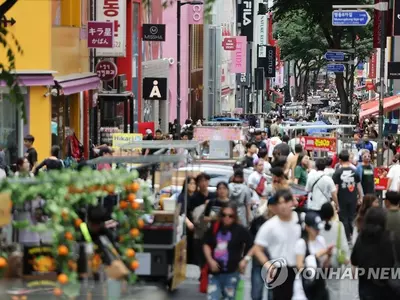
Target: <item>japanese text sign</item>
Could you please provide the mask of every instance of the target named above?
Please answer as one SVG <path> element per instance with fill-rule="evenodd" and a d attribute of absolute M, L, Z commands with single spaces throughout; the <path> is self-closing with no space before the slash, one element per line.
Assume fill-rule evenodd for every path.
<path fill-rule="evenodd" d="M 306 137 L 301 137 L 300 142 L 303 146 L 305 150 L 310 151 L 321 151 L 332 152 L 336 152 L 336 147 L 337 145 L 336 138 L 320 137 L 304 136 Z"/>
<path fill-rule="evenodd" d="M 122 146 L 131 144 L 135 142 L 142 141 L 143 137 L 143 135 L 141 134 L 121 133 L 114 133 L 112 136 L 112 146 L 114 149 L 118 149 Z"/>
<path fill-rule="evenodd" d="M 113 48 L 113 24 L 109 22 L 105 22 L 89 21 L 88 24 L 88 48 Z"/>
<path fill-rule="evenodd" d="M 387 176 L 388 172 L 389 169 L 384 167 L 377 167 L 375 168 L 374 169 L 374 174 L 375 190 L 386 190 L 388 185 L 388 180 Z"/>
<path fill-rule="evenodd" d="M 107 22 L 111 23 L 113 27 L 113 36 L 114 36 L 112 48 L 100 48 L 96 50 L 96 55 L 100 57 L 125 57 L 126 53 L 126 32 L 127 0 L 96 0 L 96 21 Z"/>

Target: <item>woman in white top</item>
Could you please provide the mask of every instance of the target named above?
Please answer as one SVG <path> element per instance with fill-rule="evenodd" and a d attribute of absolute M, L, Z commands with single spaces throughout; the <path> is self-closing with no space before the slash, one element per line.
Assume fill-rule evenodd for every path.
<path fill-rule="evenodd" d="M 310 211 L 305 215 L 304 222 L 306 236 L 298 240 L 295 246 L 296 258 L 296 263 L 298 270 L 302 270 L 305 268 L 315 268 L 318 266 L 317 261 L 318 259 L 320 267 L 328 266 L 332 255 L 333 245 L 327 246 L 324 237 L 320 233 L 324 226 L 322 220 L 317 212 Z M 294 282 L 294 286 L 292 300 L 308 300 L 305 292 L 303 286 L 302 276 L 297 276 Z M 328 289 L 324 289 L 319 292 L 327 297 L 321 297 L 327 299 Z M 307 254 L 307 247 L 309 252 Z"/>
<path fill-rule="evenodd" d="M 331 244 L 335 246 L 333 250 L 330 264 L 335 269 L 348 264 L 350 257 L 350 253 L 348 244 L 343 223 L 339 221 L 336 208 L 334 202 L 328 203 L 322 205 L 320 212 L 321 219 L 326 223 L 325 228 L 321 230 L 320 234 L 324 237 L 326 243 Z M 326 282 L 329 292 L 329 299 L 340 299 L 340 283 L 341 281 L 334 278 L 329 278 Z"/>
<path fill-rule="evenodd" d="M 32 177 L 34 176 L 32 172 L 30 170 L 30 164 L 27 158 L 23 157 L 20 158 L 19 157 L 16 163 L 16 171 L 14 174 L 14 176 L 19 177 Z"/>

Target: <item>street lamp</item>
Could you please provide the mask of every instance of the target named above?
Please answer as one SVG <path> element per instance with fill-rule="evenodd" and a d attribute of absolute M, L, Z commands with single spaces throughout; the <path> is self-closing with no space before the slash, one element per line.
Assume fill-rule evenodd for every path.
<path fill-rule="evenodd" d="M 181 85 L 181 64 L 180 66 L 181 58 L 181 7 L 188 4 L 189 5 L 201 5 L 204 3 L 201 1 L 195 1 L 197 0 L 192 1 L 182 2 L 179 0 L 177 2 L 177 126 L 176 133 L 180 135 L 181 123 L 181 93 L 180 89 Z"/>

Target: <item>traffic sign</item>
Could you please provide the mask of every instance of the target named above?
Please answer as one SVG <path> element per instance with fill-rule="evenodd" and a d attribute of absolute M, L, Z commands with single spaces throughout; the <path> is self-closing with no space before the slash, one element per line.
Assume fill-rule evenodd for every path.
<path fill-rule="evenodd" d="M 335 26 L 365 26 L 370 22 L 371 18 L 367 11 L 363 10 L 336 10 L 332 12 L 332 25 Z"/>
<path fill-rule="evenodd" d="M 345 54 L 342 52 L 326 52 L 324 56 L 324 57 L 326 60 L 335 61 L 344 61 L 345 57 Z"/>
<path fill-rule="evenodd" d="M 327 67 L 327 71 L 332 72 L 339 73 L 344 72 L 345 68 L 346 67 L 342 64 L 328 64 Z"/>

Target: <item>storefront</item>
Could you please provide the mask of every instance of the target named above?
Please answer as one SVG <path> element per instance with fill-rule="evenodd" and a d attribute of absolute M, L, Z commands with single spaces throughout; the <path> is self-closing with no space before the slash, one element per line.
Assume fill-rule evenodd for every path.
<path fill-rule="evenodd" d="M 82 143 L 83 132 L 84 128 L 83 124 L 88 123 L 89 115 L 83 112 L 84 101 L 90 101 L 89 97 L 84 96 L 85 91 L 97 90 L 100 85 L 100 80 L 96 74 L 87 72 L 89 73 L 79 73 L 56 77 L 54 79 L 56 89 L 53 89 L 52 94 L 51 127 L 52 145 L 59 145 L 62 150 L 62 156 L 65 157 L 68 152 L 66 140 L 67 137 L 74 134 Z M 87 144 L 85 140 L 85 145 Z"/>
<path fill-rule="evenodd" d="M 368 117 L 375 116 L 379 114 L 379 102 L 378 100 L 374 100 L 372 101 L 368 101 L 361 105 L 360 114 L 359 113 L 360 120 Z M 393 96 L 385 98 L 384 99 L 383 103 L 384 109 L 384 113 L 386 114 L 400 109 L 400 95 L 395 95 L 397 96 Z"/>

